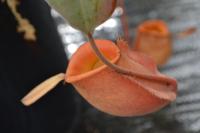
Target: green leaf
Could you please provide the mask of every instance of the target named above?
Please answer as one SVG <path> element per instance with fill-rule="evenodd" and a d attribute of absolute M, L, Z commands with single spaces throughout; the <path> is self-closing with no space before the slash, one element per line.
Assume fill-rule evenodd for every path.
<path fill-rule="evenodd" d="M 93 32 L 95 28 L 96 27 L 101 24 L 109 18 L 113 12 L 115 8 L 117 0 L 48 0 L 49 4 L 59 12 L 63 17 L 67 19 L 67 20 L 73 27 L 78 29 L 86 33 L 86 34 L 89 33 Z"/>

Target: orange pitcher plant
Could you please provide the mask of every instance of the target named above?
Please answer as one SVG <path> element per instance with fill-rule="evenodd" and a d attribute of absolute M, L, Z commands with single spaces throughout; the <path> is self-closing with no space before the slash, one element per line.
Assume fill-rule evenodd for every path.
<path fill-rule="evenodd" d="M 137 29 L 137 33 L 136 38 L 134 44 L 134 49 L 141 52 L 145 53 L 153 58 L 157 65 L 161 65 L 165 64 L 171 55 L 172 51 L 172 42 L 171 33 L 169 32 L 167 24 L 164 21 L 160 20 L 149 20 L 140 24 Z"/>
<path fill-rule="evenodd" d="M 27 106 L 30 105 L 36 101 L 50 90 L 54 88 L 60 81 L 64 80 L 65 82 L 73 84 L 73 85 L 80 94 L 82 96 L 92 105 L 98 109 L 102 111 L 113 115 L 120 116 L 139 116 L 154 112 L 160 109 L 176 99 L 177 85 L 176 80 L 160 73 L 157 69 L 156 64 L 150 57 L 134 50 L 130 50 L 127 43 L 122 39 L 118 39 L 115 43 L 111 41 L 107 40 L 99 39 L 94 39 L 92 36 L 92 31 L 88 32 L 87 30 L 91 28 L 87 28 L 86 32 L 89 42 L 87 42 L 78 48 L 78 49 L 72 56 L 65 74 L 63 73 L 58 74 L 48 79 L 37 86 L 28 94 L 22 99 L 22 103 Z"/>
<path fill-rule="evenodd" d="M 171 78 L 167 77 L 163 75 L 158 72 L 155 64 L 150 58 L 146 56 L 141 53 L 129 50 L 126 43 L 122 40 L 118 40 L 116 45 L 112 42 L 108 40 L 95 40 L 96 43 L 102 54 L 111 62 L 132 72 L 132 75 L 125 75 L 115 71 L 102 63 L 96 55 L 91 48 L 89 43 L 83 44 L 72 57 L 67 70 L 65 80 L 68 82 L 73 84 L 77 90 L 87 101 L 100 110 L 112 114 L 120 116 L 134 116 L 143 115 L 157 110 L 168 104 L 171 101 L 175 100 L 176 96 L 176 91 L 177 85 L 175 80 Z"/>

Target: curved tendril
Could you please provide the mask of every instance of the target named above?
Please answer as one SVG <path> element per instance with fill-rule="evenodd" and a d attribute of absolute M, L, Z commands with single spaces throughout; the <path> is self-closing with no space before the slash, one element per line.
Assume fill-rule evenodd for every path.
<path fill-rule="evenodd" d="M 130 71 L 119 66 L 110 62 L 111 61 L 107 60 L 105 56 L 103 55 L 102 54 L 98 48 L 91 33 L 88 33 L 87 35 L 91 46 L 94 51 L 100 60 L 106 65 L 110 68 L 119 73 L 127 76 L 138 77 L 143 79 L 152 80 L 160 82 L 163 82 L 167 84 L 167 85 L 171 85 L 170 84 L 175 82 L 174 79 L 164 77 L 160 76 L 149 75 L 135 72 L 131 71 Z"/>

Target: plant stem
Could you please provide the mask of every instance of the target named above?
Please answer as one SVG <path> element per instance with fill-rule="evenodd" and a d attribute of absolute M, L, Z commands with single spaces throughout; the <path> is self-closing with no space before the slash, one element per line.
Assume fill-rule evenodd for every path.
<path fill-rule="evenodd" d="M 124 74 L 127 74 L 127 71 L 116 65 L 112 63 L 108 60 L 107 60 L 103 54 L 99 51 L 98 47 L 97 47 L 93 37 L 90 32 L 88 35 L 88 38 L 92 48 L 93 49 L 100 60 L 109 67 L 117 72 Z"/>
<path fill-rule="evenodd" d="M 111 61 L 107 60 L 105 56 L 103 55 L 102 54 L 98 48 L 91 33 L 88 33 L 87 35 L 91 46 L 94 51 L 99 59 L 106 65 L 113 70 L 121 74 L 129 76 L 136 77 L 144 79 L 157 81 L 159 82 L 163 82 L 170 85 L 170 84 L 174 82 L 174 79 L 163 77 L 165 76 L 157 76 L 144 74 L 131 71 L 130 71 L 119 66 L 110 62 Z"/>
<path fill-rule="evenodd" d="M 123 14 L 121 16 L 122 29 L 123 29 L 125 39 L 128 43 L 129 45 L 131 42 L 129 32 L 128 18 L 126 14 L 125 6 L 124 2 L 126 2 L 124 0 L 120 0 L 119 3 L 119 7 L 120 5 L 123 10 Z"/>

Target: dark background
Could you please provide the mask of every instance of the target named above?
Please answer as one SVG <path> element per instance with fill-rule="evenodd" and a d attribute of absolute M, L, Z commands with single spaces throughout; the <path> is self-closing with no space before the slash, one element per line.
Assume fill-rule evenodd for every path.
<path fill-rule="evenodd" d="M 23 35 L 16 32 L 17 23 L 12 13 L 4 2 L 4 4 L 0 3 L 0 124 L 0 133 L 63 133 L 69 131 L 73 128 L 74 122 L 76 115 L 76 105 L 72 86 L 68 84 L 64 85 L 61 83 L 52 91 L 35 104 L 29 107 L 23 106 L 19 100 L 35 86 L 49 77 L 61 72 L 65 72 L 67 65 L 67 60 L 66 55 L 55 25 L 50 13 L 50 9 L 43 0 L 26 0 L 21 2 L 18 9 L 23 16 L 29 19 L 36 29 L 37 42 L 29 42 L 23 39 Z"/>

